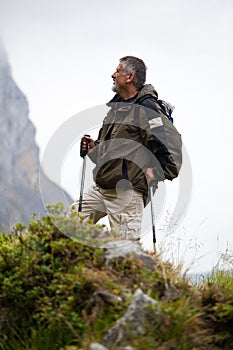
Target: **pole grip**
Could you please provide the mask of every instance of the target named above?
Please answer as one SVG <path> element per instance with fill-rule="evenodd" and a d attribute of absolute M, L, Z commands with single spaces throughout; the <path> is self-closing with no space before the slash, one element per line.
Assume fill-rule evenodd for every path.
<path fill-rule="evenodd" d="M 87 155 L 88 151 L 88 145 L 89 141 L 86 138 L 86 136 L 90 137 L 90 135 L 87 135 L 87 134 L 83 136 L 80 143 L 80 156 L 83 158 Z M 84 141 L 85 143 L 85 148 L 83 147 L 84 145 Z"/>

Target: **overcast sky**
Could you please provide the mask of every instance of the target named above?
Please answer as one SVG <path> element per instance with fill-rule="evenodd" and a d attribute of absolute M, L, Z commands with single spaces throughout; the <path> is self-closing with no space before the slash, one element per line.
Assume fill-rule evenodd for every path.
<path fill-rule="evenodd" d="M 36 139 L 41 151 L 41 159 L 49 142 L 58 128 L 74 115 L 86 109 L 105 104 L 112 96 L 111 88 L 112 82 L 111 75 L 117 66 L 119 58 L 126 55 L 134 55 L 143 59 L 148 67 L 147 82 L 153 84 L 157 90 L 160 98 L 170 101 L 176 107 L 174 113 L 175 125 L 181 133 L 192 167 L 192 196 L 185 217 L 176 233 L 170 236 L 170 242 L 181 241 L 184 249 L 171 247 L 175 259 L 189 260 L 197 247 L 199 252 L 195 262 L 195 269 L 199 271 L 210 269 L 217 261 L 220 254 L 233 245 L 233 221 L 232 217 L 233 187 L 232 181 L 233 165 L 232 157 L 233 143 L 233 111 L 232 107 L 233 87 L 233 0 L 148 0 L 108 1 L 40 0 L 0 0 L 0 31 L 9 59 L 14 79 L 29 101 L 30 117 L 37 129 Z M 63 185 L 73 197 L 77 197 L 77 165 L 68 160 L 64 167 Z M 174 204 L 174 188 L 178 183 L 167 184 L 167 198 L 161 218 L 157 224 L 158 240 L 161 245 L 168 238 L 163 236 L 163 229 L 167 214 Z M 169 198 L 169 191 L 173 192 Z"/>

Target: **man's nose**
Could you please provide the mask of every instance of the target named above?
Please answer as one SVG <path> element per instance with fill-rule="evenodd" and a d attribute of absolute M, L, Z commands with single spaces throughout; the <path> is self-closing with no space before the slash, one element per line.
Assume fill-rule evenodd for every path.
<path fill-rule="evenodd" d="M 115 79 L 115 76 L 116 72 L 115 72 L 110 76 Z"/>

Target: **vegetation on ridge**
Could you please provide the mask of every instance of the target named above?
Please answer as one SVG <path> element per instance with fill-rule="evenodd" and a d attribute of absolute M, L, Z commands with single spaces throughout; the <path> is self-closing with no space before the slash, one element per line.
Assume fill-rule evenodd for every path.
<path fill-rule="evenodd" d="M 145 326 L 145 334 L 125 341 L 125 345 L 130 345 L 136 349 L 145 350 L 155 349 L 162 350 L 177 349 L 181 350 L 198 349 L 229 349 L 233 347 L 232 327 L 233 323 L 233 259 L 230 253 L 223 257 L 223 266 L 219 265 L 200 285 L 193 285 L 170 264 L 161 260 L 159 256 L 153 256 L 157 267 L 151 270 L 143 266 L 140 261 L 130 256 L 120 261 L 116 259 L 108 266 L 104 255 L 105 249 L 94 244 L 96 235 L 103 235 L 103 227 L 77 221 L 74 217 L 66 217 L 61 206 L 50 208 L 50 215 L 38 220 L 34 215 L 27 227 L 19 223 L 14 228 L 11 233 L 0 234 L 0 350 L 49 350 L 88 349 L 89 344 L 96 341 L 100 342 L 106 332 L 126 311 L 131 302 L 133 293 L 139 288 L 146 294 L 159 302 L 161 313 L 160 318 L 150 320 Z M 106 302 L 97 298 L 99 292 L 105 292 L 118 297 L 120 301 Z"/>

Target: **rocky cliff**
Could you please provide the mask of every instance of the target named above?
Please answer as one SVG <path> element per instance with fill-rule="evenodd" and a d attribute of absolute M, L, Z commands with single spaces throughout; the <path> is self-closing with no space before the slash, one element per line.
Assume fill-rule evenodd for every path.
<path fill-rule="evenodd" d="M 39 191 L 39 174 L 40 170 L 39 153 L 39 149 L 35 141 L 35 127 L 28 117 L 29 113 L 29 109 L 27 100 L 25 96 L 15 83 L 12 77 L 10 68 L 6 54 L 0 42 L 0 230 L 7 228 L 19 221 L 27 222 L 33 213 L 43 215 L 45 211 Z M 65 196 L 62 189 L 49 180 L 42 171 L 40 174 L 40 178 L 43 183 L 43 188 L 46 188 L 46 196 L 49 203 L 55 203 Z"/>

